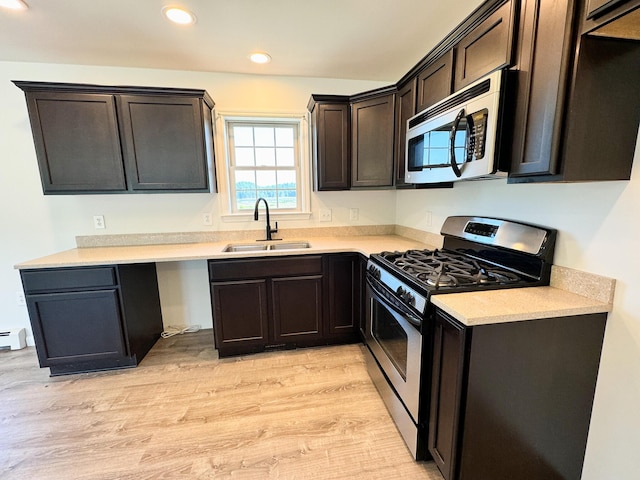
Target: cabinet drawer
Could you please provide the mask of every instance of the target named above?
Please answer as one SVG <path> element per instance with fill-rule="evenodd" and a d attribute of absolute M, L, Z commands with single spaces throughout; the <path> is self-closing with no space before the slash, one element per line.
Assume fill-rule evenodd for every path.
<path fill-rule="evenodd" d="M 23 286 L 26 293 L 60 291 L 76 289 L 117 286 L 117 279 L 114 267 L 98 267 L 94 268 L 75 268 L 53 269 L 29 270 L 21 272 Z"/>
<path fill-rule="evenodd" d="M 310 274 L 322 274 L 322 257 L 313 255 L 311 256 L 299 256 L 283 258 L 254 258 L 238 260 L 215 260 L 209 261 L 209 272 L 210 280 L 221 280 L 255 278 L 286 276 L 290 276 Z"/>

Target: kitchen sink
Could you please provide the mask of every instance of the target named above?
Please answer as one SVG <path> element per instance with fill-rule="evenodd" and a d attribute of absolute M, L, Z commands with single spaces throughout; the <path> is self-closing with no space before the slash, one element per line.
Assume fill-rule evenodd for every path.
<path fill-rule="evenodd" d="M 223 252 L 255 252 L 271 250 L 278 250 L 299 249 L 310 248 L 310 243 L 305 241 L 296 241 L 294 242 L 268 243 L 242 244 L 228 244 L 223 250 Z"/>
<path fill-rule="evenodd" d="M 268 249 L 268 245 L 264 244 L 231 244 L 226 246 L 223 250 L 223 252 L 244 252 L 263 251 Z"/>
<path fill-rule="evenodd" d="M 299 249 L 310 248 L 310 243 L 302 241 L 298 241 L 294 242 L 274 243 L 269 245 L 269 249 L 272 250 Z"/>

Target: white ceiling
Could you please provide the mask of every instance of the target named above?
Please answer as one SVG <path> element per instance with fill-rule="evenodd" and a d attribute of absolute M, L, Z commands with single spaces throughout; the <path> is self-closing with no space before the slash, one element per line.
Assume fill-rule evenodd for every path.
<path fill-rule="evenodd" d="M 389 81 L 396 82 L 483 0 L 175 0 L 25 0 L 30 9 L 16 12 L 0 9 L 0 61 L 14 61 L 133 67 L 203 71 Z M 197 23 L 189 28 L 168 23 L 161 14 L 162 6 L 176 4 L 186 7 L 197 15 Z M 246 57 L 254 50 L 267 51 L 274 59 L 267 65 L 252 65 Z"/>

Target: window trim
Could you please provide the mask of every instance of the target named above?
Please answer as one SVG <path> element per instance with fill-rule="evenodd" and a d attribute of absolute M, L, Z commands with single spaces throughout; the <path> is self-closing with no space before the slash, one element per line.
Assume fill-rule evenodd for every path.
<path fill-rule="evenodd" d="M 298 123 L 298 143 L 300 178 L 299 192 L 300 196 L 300 211 L 279 211 L 275 209 L 271 210 L 271 218 L 287 220 L 307 220 L 311 218 L 310 198 L 311 194 L 310 159 L 309 124 L 309 112 L 275 113 L 256 113 L 227 111 L 216 113 L 216 149 L 218 153 L 216 157 L 216 166 L 218 182 L 220 205 L 220 217 L 223 222 L 242 222 L 253 219 L 253 212 L 233 212 L 231 195 L 233 191 L 231 184 L 229 158 L 229 139 L 227 129 L 228 122 Z"/>

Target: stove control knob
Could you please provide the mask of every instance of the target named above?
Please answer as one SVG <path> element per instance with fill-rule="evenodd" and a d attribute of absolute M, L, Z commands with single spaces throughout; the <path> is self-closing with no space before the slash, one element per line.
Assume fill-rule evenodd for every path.
<path fill-rule="evenodd" d="M 381 276 L 381 274 L 380 269 L 376 267 L 373 265 L 369 265 L 367 269 L 370 274 L 375 278 L 379 280 Z"/>
<path fill-rule="evenodd" d="M 399 286 L 396 291 L 398 295 L 403 301 L 409 305 L 414 305 L 415 303 L 415 298 L 413 294 L 412 294 L 401 286 Z"/>
<path fill-rule="evenodd" d="M 406 292 L 405 300 L 409 305 L 414 306 L 415 304 L 415 296 L 408 292 Z"/>

